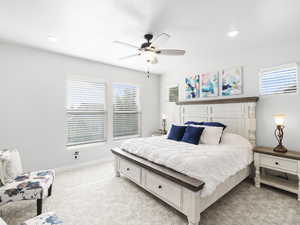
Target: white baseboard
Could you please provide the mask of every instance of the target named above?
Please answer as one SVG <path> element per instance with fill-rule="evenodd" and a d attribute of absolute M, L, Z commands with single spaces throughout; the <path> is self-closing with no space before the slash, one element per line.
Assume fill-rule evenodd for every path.
<path fill-rule="evenodd" d="M 78 169 L 90 166 L 97 165 L 110 162 L 113 162 L 113 158 L 109 157 L 107 158 L 106 158 L 95 160 L 84 162 L 72 165 L 61 167 L 55 168 L 55 171 L 57 174 L 65 172 L 75 170 L 73 169 Z"/>

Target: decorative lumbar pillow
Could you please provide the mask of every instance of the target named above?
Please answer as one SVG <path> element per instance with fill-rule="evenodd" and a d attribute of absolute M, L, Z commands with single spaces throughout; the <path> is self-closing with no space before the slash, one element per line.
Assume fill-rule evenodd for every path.
<path fill-rule="evenodd" d="M 172 126 L 168 135 L 168 139 L 179 141 L 181 141 L 183 136 L 185 132 L 186 126 L 180 126 L 172 125 Z"/>
<path fill-rule="evenodd" d="M 203 127 L 198 127 L 188 126 L 185 130 L 184 137 L 183 135 L 182 141 L 185 142 L 193 144 L 198 145 L 199 143 L 200 138 L 205 128 Z"/>
<path fill-rule="evenodd" d="M 2 184 L 6 184 L 11 182 L 14 181 L 15 178 L 23 173 L 22 165 L 20 155 L 17 149 L 13 149 L 9 150 L 10 149 L 6 149 L 1 151 L 0 152 L 0 177 Z"/>

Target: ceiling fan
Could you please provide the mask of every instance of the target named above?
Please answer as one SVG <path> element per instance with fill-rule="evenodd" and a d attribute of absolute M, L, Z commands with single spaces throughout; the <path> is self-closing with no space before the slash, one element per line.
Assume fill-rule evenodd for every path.
<path fill-rule="evenodd" d="M 154 64 L 158 63 L 157 55 L 167 55 L 174 56 L 183 55 L 185 54 L 185 50 L 172 49 L 160 49 L 158 46 L 163 42 L 169 39 L 171 35 L 164 33 L 162 33 L 153 39 L 153 34 L 148 33 L 150 34 L 145 34 L 144 37 L 147 41 L 144 43 L 142 43 L 140 47 L 132 44 L 120 41 L 114 41 L 114 43 L 121 44 L 121 45 L 136 49 L 137 52 L 133 54 L 123 57 L 122 57 L 118 59 L 122 60 L 138 56 L 144 56 L 146 60 L 147 63 Z"/>

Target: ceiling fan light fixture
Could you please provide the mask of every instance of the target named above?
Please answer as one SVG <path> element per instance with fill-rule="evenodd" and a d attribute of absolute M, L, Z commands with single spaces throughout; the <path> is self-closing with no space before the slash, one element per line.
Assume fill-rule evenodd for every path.
<path fill-rule="evenodd" d="M 239 31 L 237 30 L 232 30 L 228 32 L 227 35 L 227 36 L 232 38 L 237 36 L 239 33 Z"/>
<path fill-rule="evenodd" d="M 148 64 L 157 64 L 158 62 L 158 61 L 157 57 L 156 57 L 152 59 L 147 61 Z"/>
<path fill-rule="evenodd" d="M 138 51 L 134 54 L 129 55 L 124 57 L 121 57 L 120 60 L 132 58 L 138 56 L 142 56 L 145 61 L 149 64 L 154 64 L 158 63 L 158 59 L 157 56 L 159 55 L 172 56 L 180 56 L 185 54 L 185 50 L 173 49 L 162 49 L 157 46 L 157 44 L 161 43 L 160 41 L 164 39 L 166 40 L 171 36 L 165 33 L 161 33 L 163 34 L 158 35 L 152 42 L 153 36 L 152 34 L 147 34 L 143 37 L 147 40 L 139 46 L 142 46 L 140 47 L 135 46 L 137 45 L 132 45 L 132 44 L 120 41 L 114 41 L 114 43 L 133 48 L 137 50 Z"/>
<path fill-rule="evenodd" d="M 145 60 L 146 58 L 147 63 L 153 64 L 157 63 L 157 58 L 155 53 L 151 51 L 145 51 L 144 54 Z"/>
<path fill-rule="evenodd" d="M 48 41 L 53 42 L 57 42 L 58 40 L 58 38 L 54 36 L 49 36 L 47 37 Z"/>

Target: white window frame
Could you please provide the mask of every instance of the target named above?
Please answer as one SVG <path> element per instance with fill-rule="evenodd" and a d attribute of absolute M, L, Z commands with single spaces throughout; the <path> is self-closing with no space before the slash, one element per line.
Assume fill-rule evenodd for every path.
<path fill-rule="evenodd" d="M 259 72 L 259 92 L 260 96 L 268 97 L 272 96 L 285 95 L 298 95 L 299 93 L 299 78 L 298 74 L 299 68 L 298 69 L 299 65 L 298 63 L 288 63 L 290 64 L 285 64 L 278 66 L 267 68 L 261 69 Z M 279 93 L 263 94 L 262 91 L 262 82 L 263 74 L 266 72 L 283 69 L 287 68 L 291 68 L 292 67 L 296 67 L 296 83 L 297 87 L 296 92 L 286 93 Z"/>
<path fill-rule="evenodd" d="M 107 97 L 109 96 L 107 94 L 108 90 L 108 86 L 106 81 L 93 77 L 78 75 L 73 75 L 71 76 L 67 76 L 66 82 L 69 80 L 79 81 L 86 82 L 92 82 L 99 83 L 103 84 L 105 89 L 104 92 L 104 99 L 105 103 L 104 106 L 104 110 L 97 110 L 97 112 L 99 111 L 103 112 L 104 116 L 104 140 L 100 141 L 95 141 L 81 142 L 74 144 L 68 144 L 68 142 L 66 139 L 66 147 L 69 149 L 81 147 L 85 147 L 89 145 L 100 144 L 106 143 L 108 139 L 108 113 L 107 109 L 108 101 Z M 81 111 L 73 110 L 68 110 L 66 106 L 67 106 L 67 99 L 65 104 L 66 116 L 67 119 L 68 111 L 73 111 L 74 113 L 78 113 Z M 67 88 L 67 82 L 66 85 L 66 98 L 68 97 Z M 66 123 L 66 134 L 68 138 L 67 130 L 68 125 Z"/>
<path fill-rule="evenodd" d="M 129 139 L 132 138 L 141 137 L 142 125 L 142 111 L 140 93 L 140 86 L 136 84 L 124 82 L 120 83 L 121 82 L 113 82 L 111 85 L 111 91 L 112 95 L 111 96 L 112 114 L 112 122 L 111 120 L 112 126 L 112 139 L 116 141 L 121 140 Z M 113 121 L 114 111 L 113 107 L 114 89 L 114 85 L 128 85 L 135 86 L 137 89 L 137 96 L 138 110 L 136 111 L 138 114 L 138 134 L 136 135 L 130 135 L 118 137 L 114 137 L 113 130 Z M 126 111 L 121 111 L 124 113 L 126 113 Z"/>

